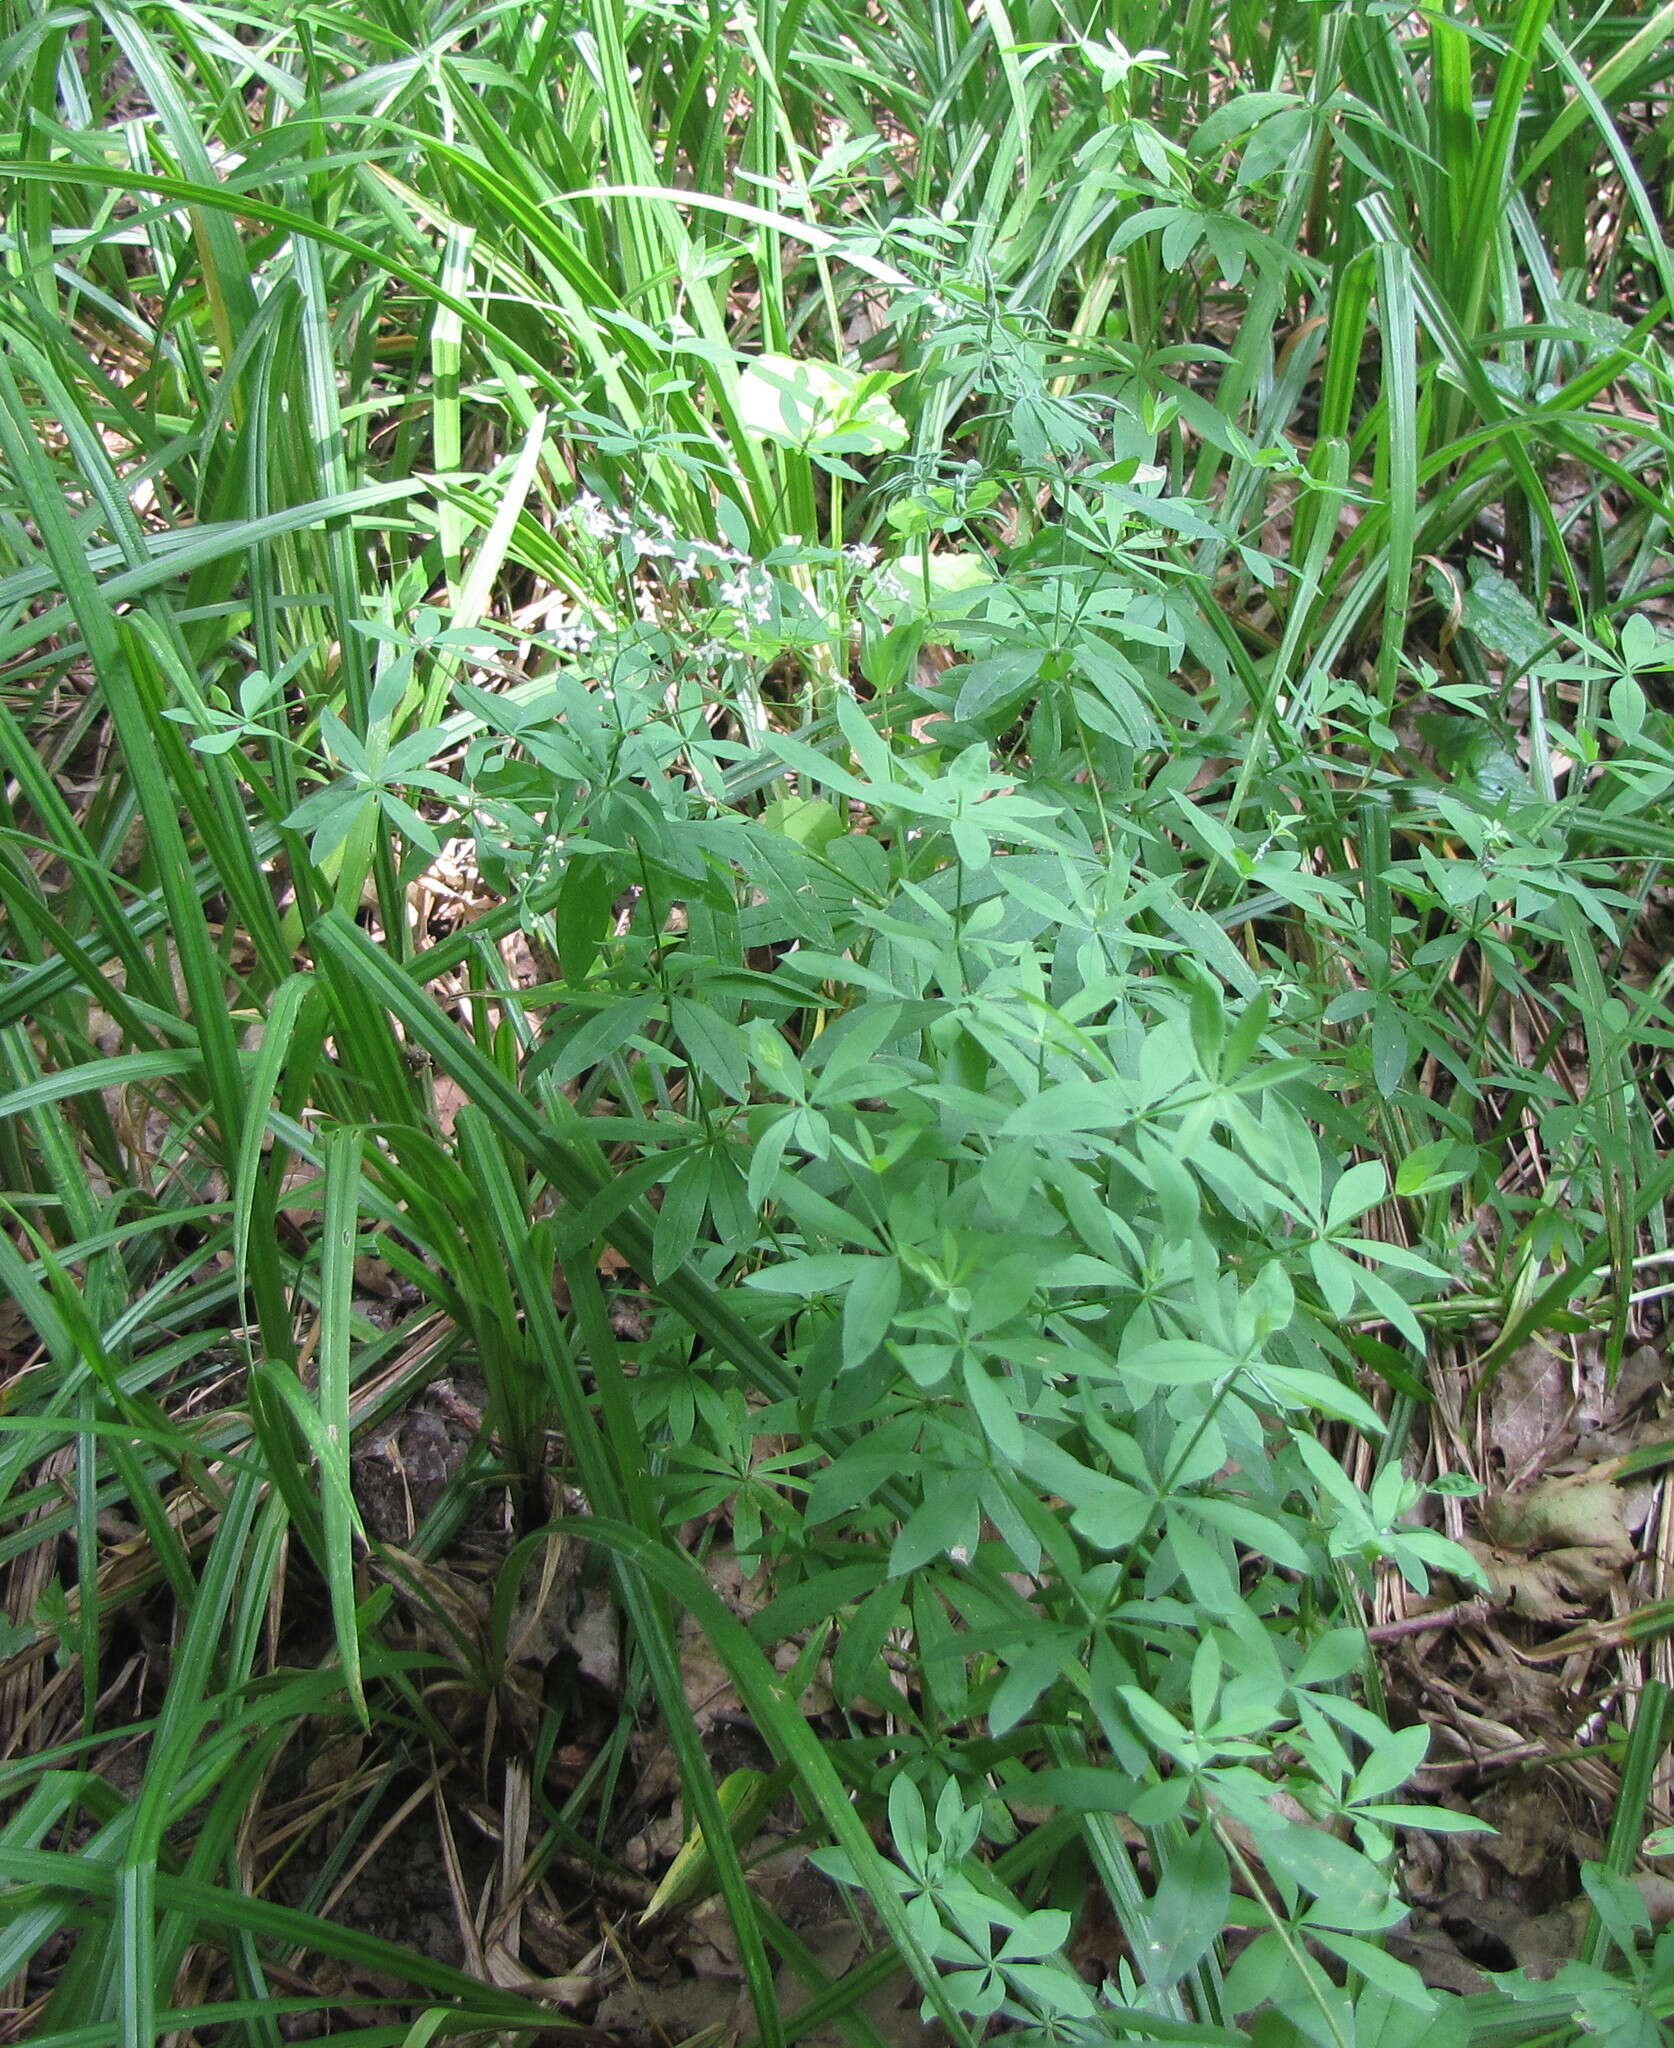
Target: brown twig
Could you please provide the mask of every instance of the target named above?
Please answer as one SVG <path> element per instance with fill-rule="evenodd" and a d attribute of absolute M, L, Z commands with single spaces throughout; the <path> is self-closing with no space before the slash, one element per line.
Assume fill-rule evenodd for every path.
<path fill-rule="evenodd" d="M 1379 1643 L 1480 1622 L 1487 1619 L 1493 1604 L 1485 1598 L 1476 1598 L 1431 1611 L 1407 1616 L 1400 1620 L 1372 1627 L 1365 1632 L 1369 1641 Z"/>

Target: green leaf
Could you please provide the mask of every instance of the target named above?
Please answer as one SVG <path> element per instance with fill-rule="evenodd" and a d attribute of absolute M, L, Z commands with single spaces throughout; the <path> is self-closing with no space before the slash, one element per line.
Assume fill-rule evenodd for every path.
<path fill-rule="evenodd" d="M 1018 1468 L 1029 1478 L 1072 1504 L 1072 1524 L 1094 1547 L 1114 1553 L 1135 1540 L 1150 1521 L 1152 1504 L 1148 1496 L 1136 1488 L 1080 1463 L 1042 1433 L 1028 1431 Z"/>
<path fill-rule="evenodd" d="M 1363 1161 L 1350 1166 L 1339 1178 L 1331 1191 L 1326 1218 L 1326 1228 L 1329 1233 L 1337 1233 L 1384 1198 L 1388 1177 L 1382 1161 Z"/>
<path fill-rule="evenodd" d="M 1307 1552 L 1294 1535 L 1274 1516 L 1234 1500 L 1211 1494 L 1180 1496 L 1170 1509 L 1195 1516 L 1260 1555 L 1287 1569 L 1304 1572 L 1311 1568 Z"/>
<path fill-rule="evenodd" d="M 962 1357 L 962 1376 L 966 1394 L 977 1421 L 997 1456 L 1013 1467 L 1023 1460 L 1026 1448 L 1024 1430 L 1013 1401 L 1012 1390 L 1004 1378 L 991 1375 L 968 1349 Z"/>
<path fill-rule="evenodd" d="M 1004 1675 L 989 1701 L 987 1720 L 990 1734 L 996 1738 L 1002 1737 L 1021 1722 L 1051 1685 L 1057 1681 L 1064 1669 L 1064 1650 L 1058 1643 L 1049 1643 L 1026 1650 L 1008 1660 Z"/>
<path fill-rule="evenodd" d="M 1470 631 L 1496 652 L 1508 656 L 1520 669 L 1533 665 L 1552 642 L 1552 631 L 1517 586 L 1496 569 L 1479 568 L 1474 575 L 1463 606 L 1463 621 Z"/>
<path fill-rule="evenodd" d="M 1421 1766 L 1429 1746 L 1429 1730 L 1421 1724 L 1415 1724 L 1380 1740 L 1358 1770 L 1345 1796 L 1350 1804 L 1383 1798 L 1406 1783 Z"/>
<path fill-rule="evenodd" d="M 874 1699 L 888 1699 L 895 1689 L 889 1684 L 874 1693 L 869 1685 L 888 1637 L 899 1626 L 903 1612 L 900 1587 L 886 1582 L 862 1601 L 851 1618 L 840 1628 L 832 1657 L 832 1687 L 838 1705 L 845 1708 L 869 1692 Z"/>
<path fill-rule="evenodd" d="M 1319 1943 L 1348 1964 L 1369 1984 L 1417 2012 L 1427 2014 L 1436 2011 L 1438 1997 L 1424 1982 L 1416 1969 L 1374 1944 L 1354 1935 L 1318 1928 L 1314 1932 Z"/>
<path fill-rule="evenodd" d="M 1356 1809 L 1358 1814 L 1386 1826 L 1410 1826 L 1437 1833 L 1496 1833 L 1491 1824 L 1475 1816 L 1450 1809 L 1418 1804 L 1392 1803 L 1368 1803 Z"/>
<path fill-rule="evenodd" d="M 763 828 L 781 833 L 813 853 L 819 853 L 848 829 L 845 819 L 836 806 L 823 799 L 786 796 L 774 799 L 762 814 Z"/>
<path fill-rule="evenodd" d="M 804 1298 L 837 1292 L 860 1278 L 865 1271 L 881 1262 L 864 1255 L 828 1253 L 788 1258 L 745 1276 L 744 1284 L 754 1289 Z"/>
<path fill-rule="evenodd" d="M 991 713 L 1007 711 L 1033 689 L 1045 659 L 1046 649 L 1025 647 L 1008 650 L 976 662 L 959 673 L 960 688 L 954 706 L 954 716 L 961 721 L 974 721 Z"/>
<path fill-rule="evenodd" d="M 1582 1864 L 1580 1874 L 1583 1885 L 1601 1924 L 1617 1948 L 1625 1955 L 1634 1954 L 1639 1937 L 1651 1933 L 1650 1911 L 1638 1886 L 1603 1863 L 1589 1861 Z"/>
<path fill-rule="evenodd" d="M 1385 1000 L 1373 1013 L 1371 1029 L 1371 1053 L 1374 1084 L 1386 1101 L 1394 1099 L 1403 1084 L 1409 1064 L 1409 1037 L 1405 1021 L 1393 1004 Z"/>
<path fill-rule="evenodd" d="M 681 1045 L 701 1073 L 735 1101 L 747 1100 L 750 1088 L 749 1044 L 742 1031 L 706 1006 L 690 998 L 675 995 L 670 1004 L 671 1022 Z"/>
<path fill-rule="evenodd" d="M 844 1300 L 842 1320 L 842 1363 L 847 1371 L 866 1363 L 888 1336 L 901 1297 L 902 1277 L 899 1261 L 892 1256 L 860 1260 Z"/>
<path fill-rule="evenodd" d="M 560 1048 L 549 1063 L 542 1062 L 541 1070 L 553 1086 L 561 1087 L 604 1062 L 636 1036 L 661 1005 L 657 995 L 641 995 L 612 1001 L 563 1038 Z"/>
<path fill-rule="evenodd" d="M 1201 1825 L 1193 1834 L 1169 1843 L 1164 1856 L 1160 1880 L 1148 1911 L 1148 1935 L 1153 1964 L 1147 1979 L 1154 1985 L 1178 1984 L 1221 1937 L 1231 1896 L 1231 1874 L 1226 1855 L 1211 1826 Z"/>
<path fill-rule="evenodd" d="M 913 1511 L 894 1539 L 889 1558 L 889 1579 L 896 1580 L 941 1557 L 967 1559 L 974 1555 L 980 1531 L 980 1513 L 974 1492 L 944 1482 L 932 1490 L 927 1498 Z"/>
<path fill-rule="evenodd" d="M 1007 1137 L 1039 1137 L 1109 1130 L 1123 1122 L 1131 1111 L 1131 1099 L 1126 1090 L 1113 1084 L 1080 1081 L 1050 1085 L 1021 1103 L 1004 1121 L 1000 1134 Z"/>
<path fill-rule="evenodd" d="M 1454 1151 L 1454 1140 L 1443 1138 L 1417 1147 L 1400 1162 L 1395 1179 L 1395 1192 L 1404 1198 L 1411 1198 L 1421 1193 L 1451 1184 L 1454 1177 L 1437 1178 L 1441 1168 Z"/>
<path fill-rule="evenodd" d="M 1181 1337 L 1123 1345 L 1119 1362 L 1122 1375 L 1142 1385 L 1183 1386 L 1206 1384 L 1235 1375 L 1243 1363 L 1216 1346 Z"/>
<path fill-rule="evenodd" d="M 694 1250 L 709 1197 L 712 1163 L 707 1154 L 695 1153 L 682 1162 L 667 1182 L 653 1232 L 653 1280 L 660 1283 L 683 1266 Z"/>
<path fill-rule="evenodd" d="M 1285 1876 L 1316 1899 L 1307 1916 L 1308 1924 L 1333 1929 L 1360 1932 L 1382 1929 L 1400 1919 L 1403 1911 L 1388 1881 L 1364 1856 L 1322 1829 L 1298 1822 L 1277 1820 L 1256 1830 L 1257 1846 L 1269 1869 Z"/>

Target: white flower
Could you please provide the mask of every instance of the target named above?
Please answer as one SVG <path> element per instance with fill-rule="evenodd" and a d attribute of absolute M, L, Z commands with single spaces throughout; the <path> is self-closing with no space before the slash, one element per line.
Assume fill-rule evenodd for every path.
<path fill-rule="evenodd" d="M 604 505 L 592 491 L 583 491 L 575 501 L 571 515 L 577 525 L 592 538 L 601 541 L 610 540 L 623 530 L 622 516 Z"/>
<path fill-rule="evenodd" d="M 735 576 L 719 584 L 716 596 L 717 605 L 735 610 L 750 623 L 765 625 L 772 619 L 774 608 L 774 589 L 772 579 L 761 569 L 752 565 L 745 567 Z"/>
<path fill-rule="evenodd" d="M 843 553 L 845 560 L 864 570 L 869 570 L 875 566 L 879 558 L 879 549 L 868 543 L 856 543 L 845 547 Z"/>
<path fill-rule="evenodd" d="M 581 619 L 575 619 L 553 626 L 550 630 L 551 643 L 556 651 L 570 653 L 587 651 L 597 640 L 597 629 L 590 623 Z"/>

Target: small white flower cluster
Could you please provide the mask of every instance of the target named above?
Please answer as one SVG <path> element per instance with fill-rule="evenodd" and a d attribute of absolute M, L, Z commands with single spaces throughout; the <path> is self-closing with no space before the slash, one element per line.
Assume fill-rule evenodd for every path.
<path fill-rule="evenodd" d="M 663 559 L 669 562 L 672 575 L 679 580 L 689 580 L 704 570 L 748 565 L 750 557 L 743 552 L 721 544 L 704 541 L 676 539 L 666 518 L 656 514 L 654 521 L 657 531 L 650 533 L 641 531 L 633 537 L 640 559 Z"/>
<path fill-rule="evenodd" d="M 548 630 L 548 638 L 554 649 L 561 653 L 579 653 L 588 651 L 595 643 L 598 636 L 596 627 L 586 620 L 575 618 L 551 626 Z"/>
<path fill-rule="evenodd" d="M 773 588 L 771 578 L 755 566 L 746 566 L 736 575 L 722 582 L 717 593 L 718 604 L 733 609 L 752 625 L 766 625 L 773 615 Z"/>
<path fill-rule="evenodd" d="M 667 515 L 652 512 L 648 524 L 638 524 L 628 512 L 606 505 L 591 491 L 581 492 L 567 515 L 575 526 L 602 545 L 627 540 L 640 561 L 666 561 L 671 579 L 682 582 L 719 575 L 713 589 L 714 606 L 734 613 L 749 626 L 769 626 L 775 611 L 774 578 L 746 552 L 721 542 L 679 537 Z M 855 570 L 868 571 L 880 560 L 878 548 L 862 541 L 842 548 L 842 561 Z M 555 637 L 560 647 L 570 652 L 590 645 L 595 635 L 590 625 L 570 623 L 558 628 Z M 654 591 L 639 590 L 637 607 L 642 618 L 653 619 L 658 614 Z"/>
<path fill-rule="evenodd" d="M 750 559 L 744 552 L 715 542 L 679 538 L 666 514 L 651 513 L 649 529 L 637 525 L 625 511 L 605 506 L 592 491 L 581 492 L 569 515 L 582 530 L 600 543 L 627 538 L 641 560 L 667 560 L 676 579 L 687 580 L 710 568 L 747 566 Z"/>
<path fill-rule="evenodd" d="M 592 491 L 583 491 L 572 506 L 570 516 L 577 525 L 592 538 L 601 542 L 616 538 L 629 531 L 630 523 L 620 511 L 605 506 Z"/>

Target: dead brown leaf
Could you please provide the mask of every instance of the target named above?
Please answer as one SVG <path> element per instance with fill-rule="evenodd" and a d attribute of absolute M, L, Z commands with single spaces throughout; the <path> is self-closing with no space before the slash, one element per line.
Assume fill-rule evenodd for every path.
<path fill-rule="evenodd" d="M 1613 1588 L 1620 1586 L 1619 1568 L 1613 1559 L 1596 1550 L 1580 1547 L 1549 1551 L 1533 1558 L 1477 1542 L 1466 1544 L 1486 1572 L 1495 1604 L 1528 1620 L 1551 1623 L 1576 1620 L 1609 1599 Z"/>
<path fill-rule="evenodd" d="M 1543 1479 L 1531 1487 L 1483 1499 L 1479 1515 L 1485 1532 L 1499 1548 L 1533 1555 L 1544 1552 L 1578 1550 L 1597 1552 L 1601 1562 L 1620 1568 L 1632 1561 L 1636 1547 L 1624 1524 L 1624 1495 L 1608 1480 L 1588 1470 L 1578 1474 Z"/>

